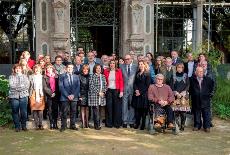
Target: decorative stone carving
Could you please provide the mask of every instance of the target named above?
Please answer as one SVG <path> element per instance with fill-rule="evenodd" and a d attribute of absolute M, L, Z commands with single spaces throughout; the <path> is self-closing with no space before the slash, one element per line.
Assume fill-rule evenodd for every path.
<path fill-rule="evenodd" d="M 132 34 L 140 34 L 141 32 L 142 17 L 141 19 L 143 12 L 143 8 L 140 4 L 139 1 L 133 1 L 131 5 L 130 6 L 132 10 L 131 12 L 132 16 L 131 18 L 132 22 L 131 21 L 132 25 Z"/>
<path fill-rule="evenodd" d="M 143 43 L 144 39 L 129 39 L 128 42 L 129 42 L 129 46 L 130 50 L 134 51 L 136 54 L 140 54 L 143 53 L 143 48 L 144 44 Z"/>
<path fill-rule="evenodd" d="M 54 0 L 53 5 L 55 17 L 54 20 L 55 18 L 55 33 L 64 33 L 65 31 L 65 20 L 64 22 L 65 14 L 65 7 L 66 9 L 65 1 L 63 0 Z"/>

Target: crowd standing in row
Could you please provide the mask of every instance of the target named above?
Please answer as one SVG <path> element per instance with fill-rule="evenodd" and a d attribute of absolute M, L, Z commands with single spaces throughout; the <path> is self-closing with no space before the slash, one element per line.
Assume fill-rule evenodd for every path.
<path fill-rule="evenodd" d="M 78 48 L 77 54 L 72 63 L 69 53 L 60 53 L 55 57 L 55 61 L 52 64 L 50 56 L 39 55 L 36 62 L 30 59 L 30 54 L 27 50 L 22 53 L 19 63 L 14 65 L 12 69 L 12 74 L 9 78 L 10 89 L 9 94 L 10 102 L 12 109 L 12 115 L 17 133 L 21 130 L 27 131 L 26 124 L 27 118 L 30 111 L 34 119 L 36 130 L 44 130 L 42 122 L 43 117 L 49 116 L 50 125 L 50 129 L 58 129 L 57 121 L 60 115 L 61 121 L 61 132 L 67 129 L 67 118 L 69 113 L 70 119 L 70 129 L 77 130 L 76 123 L 76 118 L 80 115 L 81 125 L 82 128 L 89 128 L 89 121 L 93 116 L 94 127 L 97 131 L 101 129 L 101 120 L 104 120 L 106 128 L 113 128 L 128 127 L 143 130 L 146 128 L 146 118 L 152 108 L 154 112 L 153 120 L 155 128 L 160 128 L 162 125 L 161 117 L 165 112 L 167 117 L 167 128 L 174 128 L 175 117 L 180 117 L 180 131 L 184 130 L 186 118 L 186 112 L 191 112 L 194 116 L 194 131 L 199 131 L 203 125 L 204 132 L 210 132 L 211 122 L 211 98 L 213 95 L 215 87 L 215 78 L 211 67 L 204 53 L 199 54 L 198 60 L 194 59 L 192 53 L 187 53 L 187 62 L 183 62 L 176 51 L 171 51 L 171 57 L 158 56 L 155 60 L 151 52 L 145 55 L 137 55 L 132 51 L 123 58 L 118 58 L 114 53 L 110 56 L 104 55 L 100 58 L 97 58 L 97 52 L 94 50 L 88 52 L 86 58 L 83 48 Z M 188 103 L 191 98 L 192 104 Z M 78 112 L 80 106 L 80 114 Z"/>

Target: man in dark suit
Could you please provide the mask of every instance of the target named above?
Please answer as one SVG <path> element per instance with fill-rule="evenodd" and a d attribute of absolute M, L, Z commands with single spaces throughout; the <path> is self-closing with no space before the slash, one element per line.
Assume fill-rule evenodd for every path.
<path fill-rule="evenodd" d="M 210 105 L 211 98 L 213 95 L 214 88 L 214 84 L 213 80 L 206 76 L 204 76 L 204 69 L 201 67 L 197 67 L 195 73 L 195 77 L 194 75 L 191 79 L 190 89 L 192 102 L 192 109 L 194 116 L 194 131 L 199 131 L 202 126 L 201 115 L 202 113 L 203 121 L 203 127 L 205 132 L 210 132 L 210 128 L 211 116 L 210 118 L 211 112 L 211 103 Z"/>
<path fill-rule="evenodd" d="M 187 53 L 187 61 L 188 62 L 184 63 L 184 72 L 187 73 L 187 74 L 189 78 L 193 76 L 193 73 L 196 62 L 193 57 L 192 53 Z"/>
<path fill-rule="evenodd" d="M 76 107 L 79 96 L 80 88 L 80 81 L 78 75 L 73 74 L 73 64 L 69 63 L 71 64 L 67 64 L 66 69 L 66 73 L 60 75 L 59 82 L 59 88 L 61 96 L 60 95 L 61 107 L 61 128 L 60 130 L 61 132 L 65 130 L 67 126 L 67 114 L 69 104 L 70 106 L 70 129 L 74 130 L 78 130 L 75 125 L 76 119 Z"/>
<path fill-rule="evenodd" d="M 178 52 L 176 51 L 171 51 L 172 65 L 175 66 L 179 63 L 183 63 L 183 60 L 178 56 Z"/>
<path fill-rule="evenodd" d="M 74 69 L 73 73 L 77 75 L 79 75 L 81 73 L 82 65 L 81 57 L 77 56 L 75 56 L 75 61 L 74 59 L 75 63 L 74 67 L 73 71 Z"/>

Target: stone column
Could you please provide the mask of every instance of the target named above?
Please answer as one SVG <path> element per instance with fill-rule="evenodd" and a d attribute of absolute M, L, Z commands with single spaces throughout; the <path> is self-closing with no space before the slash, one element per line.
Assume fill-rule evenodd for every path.
<path fill-rule="evenodd" d="M 193 2 L 196 7 L 194 10 L 195 12 L 196 10 L 196 15 L 194 16 L 196 21 L 194 26 L 196 27 L 195 36 L 196 42 L 195 51 L 197 51 L 202 44 L 202 39 L 203 33 L 202 28 L 203 30 L 202 24 L 203 26 L 203 3 L 206 1 L 204 0 L 196 0 Z"/>
<path fill-rule="evenodd" d="M 129 52 L 129 47 L 127 43 L 127 39 L 129 38 L 129 23 L 130 25 L 129 18 L 129 0 L 122 0 L 121 3 L 121 23 L 120 40 L 120 46 L 121 44 L 120 52 L 120 56 L 124 56 L 125 54 Z"/>
<path fill-rule="evenodd" d="M 130 48 L 130 50 L 134 51 L 137 54 L 143 53 L 143 40 L 144 42 L 143 33 L 143 6 L 141 4 L 141 0 L 132 0 L 131 3 L 130 8 L 131 6 L 131 18 L 130 16 L 131 22 L 131 34 L 129 39 L 128 40 Z"/>
<path fill-rule="evenodd" d="M 70 15 L 69 6 L 70 8 L 69 0 L 53 0 L 52 6 L 53 8 L 54 29 L 54 32 L 52 37 L 53 45 L 53 52 L 54 52 L 52 56 L 55 56 L 57 52 L 69 52 L 70 50 Z"/>

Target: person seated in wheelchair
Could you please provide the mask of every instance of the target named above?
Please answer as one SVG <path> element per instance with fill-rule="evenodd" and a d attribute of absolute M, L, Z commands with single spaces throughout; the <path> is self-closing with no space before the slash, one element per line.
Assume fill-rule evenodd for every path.
<path fill-rule="evenodd" d="M 164 79 L 164 75 L 160 74 L 157 74 L 155 78 L 155 84 L 150 85 L 149 89 L 148 90 L 148 98 L 151 103 L 155 105 L 153 107 L 154 114 L 154 118 L 155 128 L 161 128 L 164 123 L 165 119 L 165 113 L 167 117 L 167 127 L 171 129 L 174 128 L 174 113 L 171 107 L 172 102 L 173 104 L 174 99 L 174 95 L 172 90 L 169 85 L 163 84 Z"/>
<path fill-rule="evenodd" d="M 184 72 L 184 64 L 182 63 L 178 63 L 176 66 L 176 73 L 171 79 L 170 85 L 173 91 L 175 97 L 175 101 L 173 103 L 171 107 L 175 113 L 175 118 L 178 123 L 179 125 L 180 123 L 180 130 L 183 131 L 184 131 L 185 124 L 186 118 L 186 112 L 188 112 L 190 111 L 189 98 L 189 92 L 188 94 L 189 88 L 189 79 L 187 73 Z M 181 121 L 179 124 L 179 117 Z"/>

